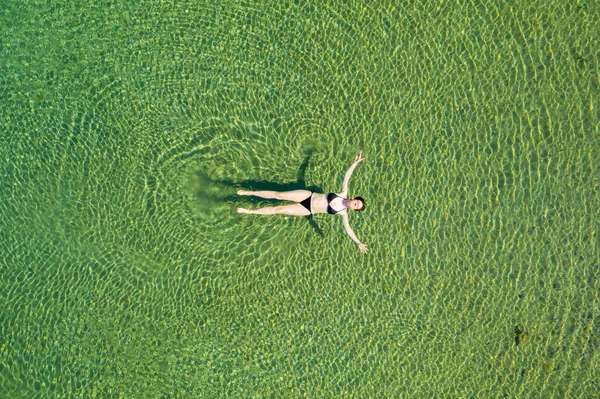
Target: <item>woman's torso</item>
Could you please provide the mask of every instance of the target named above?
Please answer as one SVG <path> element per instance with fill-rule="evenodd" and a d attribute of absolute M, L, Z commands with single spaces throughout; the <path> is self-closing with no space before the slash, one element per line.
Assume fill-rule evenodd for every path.
<path fill-rule="evenodd" d="M 313 192 L 311 200 L 311 213 L 315 214 L 318 213 L 339 213 L 345 211 L 346 209 L 342 202 L 344 199 L 341 193 L 332 193 L 328 194 L 314 193 Z"/>

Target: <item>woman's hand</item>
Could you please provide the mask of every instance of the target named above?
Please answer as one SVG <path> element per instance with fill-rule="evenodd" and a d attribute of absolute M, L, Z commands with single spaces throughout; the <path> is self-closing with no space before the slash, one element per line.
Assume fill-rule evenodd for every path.
<path fill-rule="evenodd" d="M 365 159 L 363 158 L 362 157 L 362 151 L 360 151 L 357 155 L 355 159 L 354 163 L 357 164 Z"/>
<path fill-rule="evenodd" d="M 358 244 L 359 248 L 362 253 L 366 253 L 368 250 L 367 246 L 366 245 L 361 243 L 362 244 Z"/>

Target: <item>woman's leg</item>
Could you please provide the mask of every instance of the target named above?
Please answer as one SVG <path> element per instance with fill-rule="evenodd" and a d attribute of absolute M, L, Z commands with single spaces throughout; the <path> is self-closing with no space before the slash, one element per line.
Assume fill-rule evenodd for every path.
<path fill-rule="evenodd" d="M 296 190 L 283 192 L 269 191 L 254 191 L 238 190 L 236 194 L 241 195 L 255 196 L 268 199 L 272 199 L 285 200 L 296 202 L 300 202 L 306 199 L 311 196 L 312 192 L 308 190 Z"/>
<path fill-rule="evenodd" d="M 243 208 L 238 208 L 236 212 L 246 214 L 269 215 L 276 214 L 296 216 L 307 216 L 311 214 L 303 205 L 299 204 L 292 204 L 290 205 L 270 207 L 266 207 L 254 210 L 250 210 Z"/>

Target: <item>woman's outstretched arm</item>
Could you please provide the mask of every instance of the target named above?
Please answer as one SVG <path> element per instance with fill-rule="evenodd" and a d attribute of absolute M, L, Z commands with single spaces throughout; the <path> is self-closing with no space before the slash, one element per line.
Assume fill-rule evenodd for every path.
<path fill-rule="evenodd" d="M 348 218 L 348 214 L 345 212 L 339 214 L 342 218 L 345 230 L 350 237 L 359 247 L 359 248 L 362 253 L 367 253 L 368 249 L 366 245 L 360 242 L 351 228 L 349 224 Z"/>
<path fill-rule="evenodd" d="M 350 178 L 355 168 L 364 158 L 362 158 L 362 151 L 360 151 L 357 155 L 354 162 L 350 167 L 345 174 L 341 193 L 342 193 L 344 197 L 347 195 L 348 190 L 348 186 Z"/>

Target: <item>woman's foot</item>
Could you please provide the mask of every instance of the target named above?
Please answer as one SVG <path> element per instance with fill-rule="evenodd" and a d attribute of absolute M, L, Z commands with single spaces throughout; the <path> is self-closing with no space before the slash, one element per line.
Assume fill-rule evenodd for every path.
<path fill-rule="evenodd" d="M 239 190 L 235 193 L 237 193 L 237 195 L 249 195 L 252 193 L 249 191 L 243 190 Z"/>
<path fill-rule="evenodd" d="M 251 213 L 250 211 L 244 208 L 237 208 L 237 212 L 241 214 L 247 214 Z"/>

